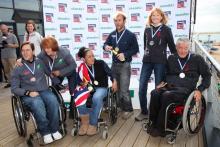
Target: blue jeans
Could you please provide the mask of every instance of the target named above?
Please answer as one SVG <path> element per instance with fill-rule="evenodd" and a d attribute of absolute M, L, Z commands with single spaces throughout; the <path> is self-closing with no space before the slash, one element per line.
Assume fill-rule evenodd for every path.
<path fill-rule="evenodd" d="M 36 120 L 38 128 L 39 131 L 42 136 L 52 133 L 54 133 L 59 130 L 59 104 L 55 95 L 48 89 L 49 90 L 46 90 L 39 92 L 39 96 L 34 97 L 30 97 L 26 96 L 22 97 L 22 100 L 27 107 L 30 108 L 31 112 L 33 113 L 34 117 Z"/>
<path fill-rule="evenodd" d="M 154 70 L 155 80 L 155 86 L 159 84 L 160 82 L 164 80 L 165 74 L 165 64 L 148 63 L 143 63 L 140 76 L 139 89 L 139 98 L 141 109 L 142 114 L 148 114 L 147 105 L 147 94 L 148 82 L 152 73 L 153 69 Z"/>
<path fill-rule="evenodd" d="M 93 94 L 92 101 L 93 101 L 92 108 L 87 108 L 85 103 L 84 105 L 78 107 L 79 114 L 81 115 L 85 115 L 89 114 L 89 121 L 90 125 L 97 126 L 98 122 L 99 113 L 103 105 L 103 100 L 107 95 L 107 88 L 101 87 L 97 87 L 95 93 Z"/>

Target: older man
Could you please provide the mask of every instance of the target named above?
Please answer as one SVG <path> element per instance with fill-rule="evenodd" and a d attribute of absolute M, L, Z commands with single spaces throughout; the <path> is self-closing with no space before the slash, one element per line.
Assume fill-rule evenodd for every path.
<path fill-rule="evenodd" d="M 116 77 L 119 89 L 118 93 L 119 99 L 118 101 L 121 108 L 123 112 L 123 114 L 122 118 L 125 119 L 129 118 L 133 113 L 133 109 L 129 92 L 129 90 L 131 71 L 130 72 L 131 67 L 130 64 L 132 60 L 132 56 L 136 54 L 139 50 L 139 48 L 135 34 L 131 32 L 127 29 L 125 27 L 126 19 L 126 15 L 122 12 L 117 12 L 114 17 L 114 21 L 116 29 L 112 32 L 111 32 L 106 41 L 104 44 L 104 50 L 109 51 L 114 50 L 112 69 L 113 73 Z"/>
<path fill-rule="evenodd" d="M 8 81 L 8 84 L 3 88 L 7 88 L 10 87 L 10 79 L 11 79 L 10 75 L 16 62 L 17 55 L 16 54 L 16 48 L 18 48 L 19 47 L 17 38 L 16 37 L 14 34 L 8 32 L 8 26 L 7 26 L 3 24 L 0 27 L 2 34 L 0 37 L 1 49 L 1 59 L 4 69 L 5 75 Z"/>
<path fill-rule="evenodd" d="M 211 73 L 207 64 L 201 56 L 190 52 L 189 50 L 190 44 L 189 40 L 186 38 L 181 38 L 177 40 L 176 46 L 177 50 L 177 54 L 171 55 L 169 56 L 167 65 L 168 69 L 166 76 L 166 82 L 162 82 L 156 89 L 151 92 L 150 113 L 150 119 L 152 123 L 151 128 L 149 132 L 153 137 L 160 136 L 164 136 L 165 134 L 164 128 L 165 120 L 165 114 L 167 106 L 172 103 L 184 103 L 187 98 L 190 94 L 190 93 L 194 91 L 194 98 L 197 100 L 201 99 L 202 92 L 210 86 Z M 197 83 L 201 75 L 202 81 L 200 85 L 197 88 Z"/>

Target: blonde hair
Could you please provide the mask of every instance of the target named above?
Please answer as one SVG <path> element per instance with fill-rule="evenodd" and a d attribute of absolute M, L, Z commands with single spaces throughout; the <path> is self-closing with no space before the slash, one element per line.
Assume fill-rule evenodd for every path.
<path fill-rule="evenodd" d="M 161 23 L 163 24 L 167 24 L 167 18 L 164 12 L 159 8 L 153 8 L 150 13 L 147 20 L 147 25 L 151 25 L 153 23 L 151 18 L 154 12 L 156 12 L 160 14 L 162 18 Z"/>
<path fill-rule="evenodd" d="M 126 18 L 127 18 L 125 13 L 121 11 L 118 11 L 114 14 L 113 19 L 116 20 L 116 19 L 119 15 L 123 16 L 124 20 L 126 20 Z"/>

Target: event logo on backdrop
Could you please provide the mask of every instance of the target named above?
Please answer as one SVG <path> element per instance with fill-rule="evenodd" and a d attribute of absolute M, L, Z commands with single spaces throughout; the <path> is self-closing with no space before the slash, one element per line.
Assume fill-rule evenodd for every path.
<path fill-rule="evenodd" d="M 70 50 L 71 53 L 78 63 L 81 62 L 77 55 L 78 49 L 83 46 L 91 48 L 94 52 L 96 58 L 100 58 L 105 60 L 111 66 L 111 53 L 107 52 L 102 49 L 104 43 L 108 36 L 115 28 L 113 18 L 114 12 L 118 11 L 122 11 L 126 13 L 127 17 L 126 27 L 131 31 L 135 33 L 139 44 L 140 52 L 133 57 L 131 73 L 132 73 L 133 77 L 139 76 L 141 69 L 143 53 L 143 41 L 144 31 L 149 12 L 154 7 L 160 7 L 165 13 L 168 18 L 168 26 L 172 28 L 173 35 L 175 40 L 179 37 L 188 37 L 189 33 L 190 18 L 190 0 L 147 0 L 91 0 L 69 0 L 62 0 L 62 2 L 55 0 L 43 0 L 44 26 L 45 31 L 45 35 L 54 35 L 59 42 L 59 45 Z"/>

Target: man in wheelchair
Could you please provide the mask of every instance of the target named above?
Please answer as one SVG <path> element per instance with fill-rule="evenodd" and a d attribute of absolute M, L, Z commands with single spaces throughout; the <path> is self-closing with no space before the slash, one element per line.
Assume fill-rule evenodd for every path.
<path fill-rule="evenodd" d="M 166 136 L 165 127 L 165 117 L 166 109 L 171 103 L 175 103 L 184 104 L 186 100 L 190 93 L 194 91 L 194 97 L 197 101 L 201 99 L 202 93 L 205 89 L 209 87 L 210 83 L 211 75 L 209 68 L 202 56 L 194 54 L 189 51 L 190 43 L 187 38 L 178 38 L 176 45 L 177 50 L 177 54 L 171 55 L 168 58 L 167 66 L 166 81 L 159 84 L 156 89 L 151 92 L 150 108 L 150 114 L 149 118 L 151 123 L 148 132 L 151 136 L 155 137 L 159 136 L 164 137 Z M 196 88 L 199 78 L 201 74 L 202 79 L 201 84 Z"/>
<path fill-rule="evenodd" d="M 34 44 L 27 42 L 21 45 L 22 61 L 23 65 L 15 68 L 12 73 L 12 77 L 11 90 L 14 94 L 21 97 L 22 102 L 30 109 L 34 116 L 36 120 L 39 131 L 43 138 L 44 143 L 47 144 L 53 142 L 54 140 L 58 140 L 62 138 L 62 136 L 59 131 L 59 104 L 55 95 L 51 91 L 48 87 L 47 82 L 45 75 L 44 65 L 41 60 L 35 58 L 34 53 Z"/>

